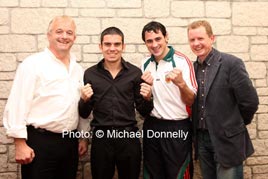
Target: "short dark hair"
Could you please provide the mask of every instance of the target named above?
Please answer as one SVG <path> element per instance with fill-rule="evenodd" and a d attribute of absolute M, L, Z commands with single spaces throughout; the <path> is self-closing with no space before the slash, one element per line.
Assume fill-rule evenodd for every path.
<path fill-rule="evenodd" d="M 164 37 L 165 37 L 167 33 L 166 30 L 165 26 L 164 25 L 160 23 L 155 21 L 152 21 L 150 22 L 144 26 L 143 30 L 142 31 L 142 38 L 145 43 L 145 32 L 149 32 L 152 31 L 156 33 L 158 33 L 158 31 L 161 31 Z"/>
<path fill-rule="evenodd" d="M 100 40 L 101 44 L 102 44 L 104 36 L 107 35 L 117 35 L 121 36 L 123 45 L 124 43 L 124 36 L 123 32 L 118 28 L 113 26 L 111 27 L 109 27 L 102 31 L 100 38 Z"/>

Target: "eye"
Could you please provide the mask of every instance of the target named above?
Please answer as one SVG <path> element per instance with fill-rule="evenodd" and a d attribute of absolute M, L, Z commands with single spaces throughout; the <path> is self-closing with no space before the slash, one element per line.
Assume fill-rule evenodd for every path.
<path fill-rule="evenodd" d="M 115 43 L 114 46 L 117 47 L 121 46 L 121 43 Z"/>
<path fill-rule="evenodd" d="M 67 31 L 66 33 L 69 35 L 73 35 L 73 31 Z"/>
<path fill-rule="evenodd" d="M 110 47 L 111 45 L 111 43 L 104 42 L 103 45 L 106 47 Z"/>
<path fill-rule="evenodd" d="M 151 44 L 153 41 L 154 40 L 146 40 L 146 44 Z"/>
<path fill-rule="evenodd" d="M 189 39 L 189 42 L 194 42 L 196 40 L 194 39 Z"/>
<path fill-rule="evenodd" d="M 56 34 L 60 34 L 64 32 L 61 30 L 56 30 L 55 34 L 56 32 Z"/>
<path fill-rule="evenodd" d="M 158 42 L 161 41 L 162 38 L 161 37 L 157 37 L 155 40 Z"/>

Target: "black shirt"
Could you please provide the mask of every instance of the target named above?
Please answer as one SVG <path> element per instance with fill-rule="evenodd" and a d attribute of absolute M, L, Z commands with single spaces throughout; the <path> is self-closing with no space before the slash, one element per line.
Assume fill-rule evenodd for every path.
<path fill-rule="evenodd" d="M 205 99 L 205 94 L 207 83 L 206 85 L 207 81 L 206 80 L 209 75 L 209 68 L 213 62 L 213 50 L 212 50 L 203 62 L 202 64 L 198 59 L 198 64 L 196 76 L 197 81 L 198 85 L 198 96 L 197 94 L 198 100 L 198 128 L 201 129 L 207 129 L 205 118 L 206 114 L 206 109 L 205 102 L 204 97 Z"/>
<path fill-rule="evenodd" d="M 122 59 L 122 69 L 114 79 L 109 71 L 104 68 L 104 59 L 97 64 L 91 67 L 86 70 L 84 74 L 84 84 L 91 84 L 93 91 L 93 95 L 88 102 L 85 103 L 81 98 L 79 104 L 79 113 L 82 118 L 87 118 L 93 109 L 93 119 L 90 126 L 112 126 L 114 127 L 136 125 L 135 107 L 139 113 L 144 116 L 149 114 L 153 108 L 153 101 L 148 101 L 144 99 L 140 93 L 140 85 L 142 82 L 141 77 L 142 73 L 140 69 L 132 64 L 127 62 Z"/>

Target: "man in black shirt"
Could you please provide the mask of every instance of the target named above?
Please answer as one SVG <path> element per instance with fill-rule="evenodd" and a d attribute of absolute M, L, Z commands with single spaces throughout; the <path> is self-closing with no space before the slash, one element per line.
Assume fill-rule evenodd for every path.
<path fill-rule="evenodd" d="M 142 72 L 139 68 L 126 61 L 122 58 L 122 53 L 125 47 L 124 40 L 124 36 L 120 29 L 114 27 L 110 27 L 101 32 L 101 42 L 99 47 L 104 57 L 98 64 L 91 67 L 86 70 L 84 76 L 84 82 L 85 86 L 81 89 L 81 98 L 79 104 L 79 112 L 81 117 L 87 118 L 93 110 L 93 119 L 91 123 L 93 130 L 93 134 L 91 150 L 91 167 L 93 179 L 112 179 L 114 174 L 115 166 L 117 167 L 119 179 L 137 179 L 140 175 L 141 147 L 138 135 L 137 137 L 132 135 L 137 132 L 135 112 L 135 108 L 141 115 L 145 116 L 149 114 L 153 108 L 153 103 L 151 97 L 151 86 L 141 81 Z M 115 135 L 119 133 L 122 135 Z"/>

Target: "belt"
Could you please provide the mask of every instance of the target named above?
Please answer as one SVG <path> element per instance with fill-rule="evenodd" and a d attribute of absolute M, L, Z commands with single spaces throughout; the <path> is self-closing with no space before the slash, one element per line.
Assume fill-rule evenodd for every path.
<path fill-rule="evenodd" d="M 93 131 L 100 130 L 106 131 L 110 130 L 114 130 L 125 131 L 123 130 L 128 131 L 137 131 L 138 129 L 138 127 L 134 126 L 94 126 L 93 129 Z"/>
<path fill-rule="evenodd" d="M 154 123 L 158 123 L 163 124 L 161 123 L 166 124 L 182 124 L 187 123 L 185 124 L 189 123 L 190 119 L 191 118 L 187 118 L 179 120 L 173 120 L 161 118 L 159 118 L 152 116 L 150 116 L 146 118 L 148 122 L 149 121 L 153 121 Z M 145 121 L 146 123 L 146 120 Z"/>
<path fill-rule="evenodd" d="M 28 125 L 27 128 L 27 130 L 37 132 L 41 134 L 50 135 L 55 135 L 62 136 L 62 133 L 57 133 L 47 130 L 43 128 L 35 128 L 34 126 L 30 125 Z M 75 132 L 78 130 L 74 130 L 71 132 Z"/>

